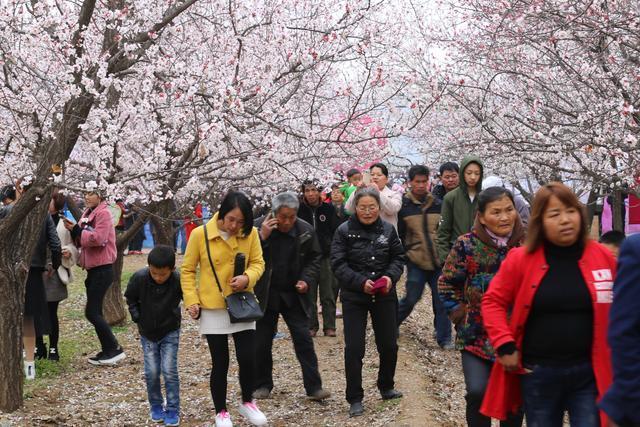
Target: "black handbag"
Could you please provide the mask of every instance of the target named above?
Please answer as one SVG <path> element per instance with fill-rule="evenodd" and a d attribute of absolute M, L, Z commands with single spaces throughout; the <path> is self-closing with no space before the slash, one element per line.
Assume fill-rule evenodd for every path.
<path fill-rule="evenodd" d="M 254 293 L 245 291 L 241 292 L 235 292 L 225 296 L 220 284 L 215 267 L 212 261 L 206 224 L 204 225 L 205 243 L 209 262 L 215 278 L 219 290 L 225 301 L 231 323 L 249 322 L 258 320 L 264 316 L 257 299 Z M 235 256 L 234 271 L 234 276 L 244 273 L 245 254 L 239 253 Z"/>

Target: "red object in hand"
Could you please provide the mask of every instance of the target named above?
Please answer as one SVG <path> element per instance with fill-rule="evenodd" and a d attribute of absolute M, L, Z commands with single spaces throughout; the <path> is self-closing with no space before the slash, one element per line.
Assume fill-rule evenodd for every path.
<path fill-rule="evenodd" d="M 388 295 L 387 282 L 386 278 L 382 277 L 380 278 L 373 282 L 373 287 L 374 293 L 379 293 L 382 295 Z"/>

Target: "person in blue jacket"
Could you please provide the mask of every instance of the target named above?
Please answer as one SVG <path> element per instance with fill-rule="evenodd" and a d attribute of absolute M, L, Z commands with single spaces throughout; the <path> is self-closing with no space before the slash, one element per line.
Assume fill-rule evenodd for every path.
<path fill-rule="evenodd" d="M 609 426 L 632 427 L 640 427 L 640 311 L 637 306 L 640 296 L 640 233 L 627 238 L 620 249 L 619 261 L 616 279 L 613 288 L 613 301 L 610 311 L 608 338 L 611 350 L 611 355 L 614 378 L 612 385 L 600 402 L 600 407 L 610 418 Z"/>

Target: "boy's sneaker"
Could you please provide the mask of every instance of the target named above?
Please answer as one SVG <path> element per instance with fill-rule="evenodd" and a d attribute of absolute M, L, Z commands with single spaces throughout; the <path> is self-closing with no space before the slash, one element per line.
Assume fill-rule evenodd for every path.
<path fill-rule="evenodd" d="M 126 356 L 124 352 L 120 346 L 119 348 L 113 351 L 109 352 L 100 352 L 95 356 L 88 359 L 89 363 L 95 365 L 114 365 L 118 362 L 124 359 Z"/>
<path fill-rule="evenodd" d="M 169 410 L 164 413 L 164 422 L 165 426 L 179 426 L 180 420 L 179 416 L 178 411 L 173 410 Z"/>
<path fill-rule="evenodd" d="M 259 409 L 254 402 L 246 402 L 239 406 L 239 410 L 240 414 L 246 418 L 250 423 L 256 426 L 265 426 L 268 422 L 266 417 Z"/>
<path fill-rule="evenodd" d="M 165 416 L 162 405 L 153 405 L 151 406 L 150 415 L 151 421 L 157 423 L 161 423 L 165 420 Z"/>
<path fill-rule="evenodd" d="M 52 347 L 49 350 L 48 359 L 54 361 L 59 361 L 59 355 L 57 349 L 58 348 Z"/>
<path fill-rule="evenodd" d="M 231 420 L 230 415 L 226 410 L 222 410 L 216 415 L 215 420 L 215 426 L 218 427 L 232 427 L 233 425 Z"/>
<path fill-rule="evenodd" d="M 24 371 L 26 379 L 27 380 L 34 380 L 35 378 L 35 363 L 34 361 L 28 362 L 30 361 L 24 361 Z"/>

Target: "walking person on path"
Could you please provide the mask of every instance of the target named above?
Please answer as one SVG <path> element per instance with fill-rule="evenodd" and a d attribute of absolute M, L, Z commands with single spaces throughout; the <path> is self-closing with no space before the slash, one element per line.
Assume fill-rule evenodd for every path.
<path fill-rule="evenodd" d="M 608 341 L 611 347 L 611 354 L 613 369 L 613 383 L 599 403 L 600 407 L 609 417 L 610 422 L 609 427 L 640 427 L 640 311 L 637 306 L 640 296 L 640 233 L 628 237 L 621 247 L 619 255 L 617 276 L 613 288 L 613 302 L 611 307 L 609 324 Z"/>
<path fill-rule="evenodd" d="M 402 397 L 402 393 L 396 390 L 394 381 L 398 352 L 397 305 L 396 284 L 402 274 L 406 258 L 402 244 L 394 227 L 380 218 L 381 203 L 379 190 L 373 188 L 360 188 L 353 197 L 355 212 L 350 219 L 339 227 L 334 237 L 331 252 L 331 263 L 340 284 L 343 313 L 345 350 L 346 399 L 350 405 L 349 413 L 351 417 L 360 416 L 364 414 L 362 379 L 363 360 L 365 352 L 367 317 L 371 315 L 376 345 L 379 355 L 379 362 L 377 386 L 383 399 L 388 400 Z"/>
<path fill-rule="evenodd" d="M 437 239 L 439 259 L 444 260 L 447 256 L 457 238 L 462 235 L 470 232 L 474 223 L 477 210 L 477 196 L 481 190 L 482 186 L 483 172 L 483 163 L 478 157 L 470 156 L 463 159 L 461 163 L 461 172 L 462 178 L 458 187 L 447 193 L 443 200 L 441 215 L 441 219 L 438 230 Z"/>
<path fill-rule="evenodd" d="M 150 417 L 152 422 L 162 422 L 166 426 L 178 426 L 180 421 L 180 402 L 178 366 L 177 361 L 180 335 L 181 313 L 180 305 L 182 294 L 179 275 L 175 270 L 175 251 L 171 246 L 159 245 L 151 250 L 147 258 L 148 266 L 139 270 L 130 278 L 125 295 L 132 321 L 137 324 L 144 357 L 144 373 L 148 399 L 150 406 Z M 161 387 L 161 376 L 164 380 L 166 395 L 166 405 L 165 407 Z"/>
<path fill-rule="evenodd" d="M 115 240 L 115 230 L 109 208 L 103 196 L 99 190 L 95 189 L 85 192 L 85 199 L 86 209 L 77 224 L 63 216 L 64 226 L 70 232 L 75 244 L 79 249 L 80 255 L 78 264 L 87 271 L 87 277 L 85 281 L 87 300 L 85 310 L 85 316 L 94 327 L 102 349 L 94 356 L 89 358 L 88 362 L 94 365 L 112 365 L 124 359 L 125 355 L 110 327 L 103 315 L 103 302 L 107 291 L 112 284 L 114 275 L 113 266 L 117 254 Z"/>
<path fill-rule="evenodd" d="M 338 224 L 338 220 L 335 208 L 331 203 L 322 202 L 318 184 L 307 179 L 301 185 L 302 199 L 297 216 L 313 226 L 317 236 L 322 254 L 317 282 L 310 284 L 309 295 L 311 306 L 310 333 L 313 338 L 319 330 L 319 324 L 317 302 L 319 293 L 322 310 L 324 336 L 336 337 L 336 304 L 333 286 L 334 278 L 329 259 L 331 243 Z"/>
<path fill-rule="evenodd" d="M 238 412 L 254 425 L 267 425 L 267 419 L 252 398 L 256 376 L 255 363 L 256 321 L 231 323 L 224 297 L 234 292 L 253 291 L 257 282 L 263 274 L 265 265 L 258 232 L 253 226 L 253 213 L 250 201 L 243 193 L 231 191 L 225 196 L 217 213 L 204 225 L 196 227 L 191 233 L 181 268 L 181 281 L 184 303 L 191 317 L 200 321 L 200 333 L 206 337 L 212 361 L 210 377 L 210 389 L 216 413 L 215 420 L 216 427 L 229 427 L 233 424 L 227 406 L 227 379 L 229 364 L 228 336 L 232 335 L 239 369 L 239 379 L 242 397 Z M 238 253 L 245 254 L 246 266 L 243 274 L 234 277 L 235 258 Z M 217 279 L 223 293 L 218 289 Z"/>
<path fill-rule="evenodd" d="M 427 283 L 430 288 L 434 319 L 433 323 L 437 342 L 440 347 L 448 349 L 452 348 L 451 337 L 451 324 L 446 311 L 438 295 L 437 281 L 440 274 L 440 261 L 438 257 L 436 243 L 436 231 L 440 218 L 441 202 L 428 192 L 429 176 L 429 169 L 423 165 L 415 165 L 408 170 L 409 190 L 402 198 L 402 207 L 398 214 L 398 227 L 399 235 L 408 256 L 407 269 L 406 294 L 399 302 L 398 313 L 398 326 L 411 314 L 413 309 L 422 296 Z"/>
<path fill-rule="evenodd" d="M 389 179 L 389 173 L 387 167 L 381 163 L 375 163 L 369 168 L 371 182 L 367 183 L 363 180 L 357 184 L 358 188 L 370 187 L 375 189 L 379 192 L 380 204 L 380 208 L 379 215 L 381 219 L 393 225 L 397 231 L 398 213 L 402 205 L 402 195 L 387 186 Z M 345 208 L 349 213 L 354 213 L 355 209 L 355 192 L 346 201 Z"/>
<path fill-rule="evenodd" d="M 435 186 L 432 190 L 432 195 L 442 201 L 447 193 L 452 191 L 459 186 L 459 166 L 454 162 L 444 162 L 439 169 L 439 173 L 440 183 Z"/>
<path fill-rule="evenodd" d="M 274 386 L 272 345 L 280 314 L 289 328 L 296 355 L 301 367 L 304 387 L 308 399 L 318 401 L 329 398 L 331 393 L 323 388 L 313 341 L 309 331 L 309 324 L 311 305 L 308 295 L 309 288 L 317 284 L 322 254 L 313 226 L 298 217 L 299 201 L 295 193 L 285 192 L 275 196 L 272 201 L 272 213 L 257 220 L 255 224 L 258 229 L 266 263 L 265 273 L 256 286 L 256 294 L 264 311 L 264 317 L 257 321 L 256 351 L 255 355 L 257 374 L 254 397 L 258 399 L 268 399 Z"/>
<path fill-rule="evenodd" d="M 491 370 L 495 362 L 496 355 L 487 335 L 480 310 L 482 297 L 490 286 L 490 282 L 496 273 L 507 254 L 511 249 L 520 245 L 524 237 L 524 230 L 516 210 L 512 194 L 502 187 L 491 187 L 478 194 L 478 214 L 472 231 L 459 237 L 445 261 L 438 285 L 440 296 L 449 316 L 456 326 L 456 349 L 461 351 L 462 365 L 466 388 L 466 419 L 468 427 L 491 427 L 491 419 L 481 414 L 480 409 L 485 393 Z M 519 427 L 522 423 L 522 412 L 518 413 L 500 424 L 504 427 Z"/>
<path fill-rule="evenodd" d="M 525 247 L 510 250 L 482 299 L 481 315 L 492 346 L 497 351 L 499 364 L 494 365 L 481 410 L 482 414 L 503 420 L 523 404 L 528 427 L 561 427 L 566 410 L 572 425 L 584 427 L 605 427 L 607 420 L 604 413 L 599 413 L 596 403 L 610 386 L 612 378 L 610 351 L 607 341 L 608 318 L 612 299 L 612 288 L 616 273 L 616 262 L 607 248 L 589 238 L 586 210 L 572 191 L 562 183 L 552 182 L 541 187 L 535 194 Z"/>

